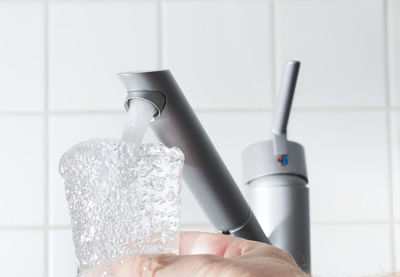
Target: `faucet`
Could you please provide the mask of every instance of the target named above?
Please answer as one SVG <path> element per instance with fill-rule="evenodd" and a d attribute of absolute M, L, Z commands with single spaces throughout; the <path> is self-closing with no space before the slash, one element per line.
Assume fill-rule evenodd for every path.
<path fill-rule="evenodd" d="M 150 125 L 157 137 L 168 147 L 177 146 L 182 150 L 185 156 L 185 163 L 183 171 L 183 178 L 209 219 L 218 230 L 225 234 L 230 234 L 252 240 L 270 243 L 234 180 L 212 143 L 201 124 L 169 70 L 137 73 L 120 73 L 119 76 L 128 92 L 124 107 L 128 109 L 131 101 L 137 98 L 149 101 L 156 109 L 155 119 Z"/>
<path fill-rule="evenodd" d="M 306 167 L 304 148 L 298 143 L 287 140 L 287 126 L 300 65 L 298 61 L 288 61 L 285 66 L 278 100 L 274 114 L 272 133 L 272 140 L 255 143 L 247 147 L 242 154 L 244 182 L 247 186 L 246 191 L 246 197 L 255 214 L 264 230 L 268 235 L 272 244 L 291 253 L 300 267 L 310 274 L 311 263 L 310 258 L 310 232 L 308 179 Z"/>
<path fill-rule="evenodd" d="M 145 72 L 127 72 L 117 74 L 127 90 L 127 95 L 124 108 L 129 111 L 130 103 L 136 99 L 140 99 L 150 102 L 155 108 L 156 112 L 150 126 L 160 141 L 169 147 L 176 146 L 180 148 L 185 155 L 185 163 L 183 171 L 183 178 L 186 183 L 214 227 L 224 234 L 228 234 L 247 239 L 271 244 L 270 240 L 265 234 L 265 230 L 269 230 L 269 226 L 262 228 L 256 217 L 215 148 L 190 105 L 169 70 L 161 70 Z M 285 149 L 285 140 L 281 133 L 276 133 L 276 144 L 278 152 Z M 249 178 L 248 184 L 252 183 L 255 171 L 248 170 L 246 174 Z M 289 143 L 289 154 L 293 143 Z M 247 158 L 253 159 L 251 152 Z M 302 268 L 309 272 L 308 266 Z M 306 257 L 307 263 L 310 257 Z"/>

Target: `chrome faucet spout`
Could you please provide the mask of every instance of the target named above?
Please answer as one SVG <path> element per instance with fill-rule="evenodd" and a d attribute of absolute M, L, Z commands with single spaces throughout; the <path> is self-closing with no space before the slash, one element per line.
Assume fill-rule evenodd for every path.
<path fill-rule="evenodd" d="M 148 72 L 134 72 L 120 73 L 119 77 L 125 86 L 128 93 L 125 105 L 128 109 L 131 99 L 140 98 L 151 102 L 157 109 L 156 119 L 151 123 L 151 127 L 162 143 L 170 147 L 175 146 L 179 147 L 185 154 L 185 165 L 183 171 L 184 180 L 208 217 L 215 227 L 223 233 L 228 233 L 248 239 L 269 243 L 269 241 L 231 175 L 206 133 L 197 117 L 169 70 Z"/>

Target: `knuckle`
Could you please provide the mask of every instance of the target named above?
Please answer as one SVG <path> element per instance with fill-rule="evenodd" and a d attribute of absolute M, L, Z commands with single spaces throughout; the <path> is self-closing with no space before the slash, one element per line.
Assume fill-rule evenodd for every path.
<path fill-rule="evenodd" d="M 153 276 L 155 275 L 157 271 L 161 270 L 165 265 L 164 261 L 167 255 L 150 256 L 144 255 L 138 255 L 133 257 L 132 257 L 130 262 L 131 266 L 131 272 L 133 273 L 132 276 L 146 277 Z"/>
<path fill-rule="evenodd" d="M 293 256 L 286 251 L 282 249 L 275 247 L 268 247 L 267 252 L 267 256 L 271 258 L 279 259 L 279 260 L 287 262 L 291 264 L 296 264 L 295 260 L 294 260 Z"/>
<path fill-rule="evenodd" d="M 293 263 L 295 263 L 295 261 L 292 255 L 288 253 L 288 252 L 281 249 L 279 249 L 279 254 L 282 259 L 283 260 Z"/>
<path fill-rule="evenodd" d="M 219 273 L 224 266 L 224 260 L 220 257 L 214 255 L 206 254 L 198 254 L 193 256 L 192 255 L 193 262 L 192 266 L 193 265 L 192 269 L 198 274 L 194 276 L 218 276 L 217 273 Z"/>

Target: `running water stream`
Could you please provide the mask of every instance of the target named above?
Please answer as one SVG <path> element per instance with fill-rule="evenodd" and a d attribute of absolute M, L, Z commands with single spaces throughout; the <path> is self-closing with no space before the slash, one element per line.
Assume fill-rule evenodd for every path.
<path fill-rule="evenodd" d="M 149 102 L 145 100 L 138 99 L 134 99 L 130 101 L 130 105 L 128 119 L 123 133 L 122 140 L 136 144 L 139 144 L 142 140 L 148 127 L 151 120 L 155 114 L 156 110 L 154 106 Z"/>

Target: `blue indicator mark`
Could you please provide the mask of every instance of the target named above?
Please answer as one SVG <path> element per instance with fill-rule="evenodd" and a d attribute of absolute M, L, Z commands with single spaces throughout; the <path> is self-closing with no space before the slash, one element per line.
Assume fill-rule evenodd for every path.
<path fill-rule="evenodd" d="M 288 163 L 287 155 L 280 155 L 278 159 L 278 161 L 281 165 L 282 166 L 286 166 Z"/>

